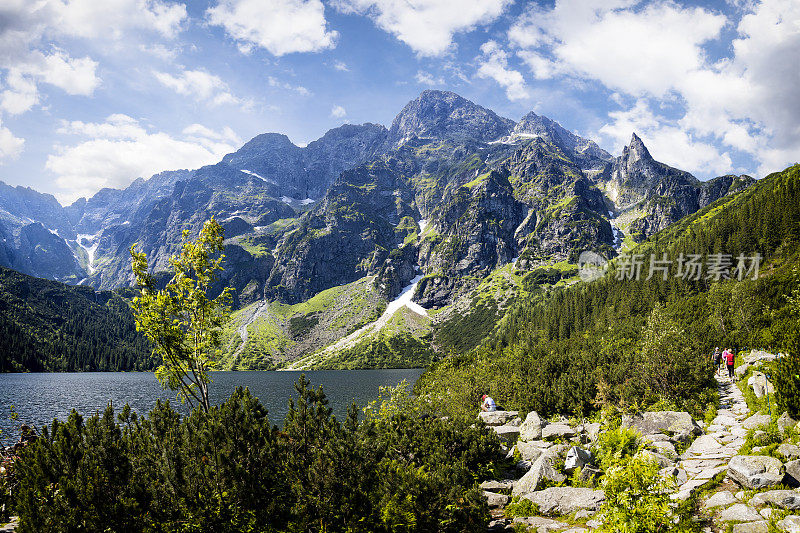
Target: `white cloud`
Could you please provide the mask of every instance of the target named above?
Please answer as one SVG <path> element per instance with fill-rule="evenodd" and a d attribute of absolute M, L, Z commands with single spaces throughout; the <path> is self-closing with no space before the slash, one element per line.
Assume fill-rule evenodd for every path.
<path fill-rule="evenodd" d="M 667 120 L 655 114 L 644 100 L 640 100 L 631 108 L 624 111 L 617 111 L 609 113 L 612 122 L 606 124 L 600 128 L 600 134 L 611 139 L 616 153 L 621 152 L 623 147 L 629 142 L 632 132 L 637 132 L 655 159 L 689 172 L 703 174 L 714 173 L 718 175 L 732 172 L 733 166 L 729 154 L 720 152 L 714 145 L 693 137 L 690 133 L 676 125 L 674 121 Z"/>
<path fill-rule="evenodd" d="M 335 61 L 334 64 L 334 69 L 340 71 L 344 72 L 348 72 L 350 70 L 347 64 L 341 61 Z"/>
<path fill-rule="evenodd" d="M 340 105 L 333 105 L 330 115 L 333 118 L 342 118 L 346 116 L 346 111 L 344 107 Z"/>
<path fill-rule="evenodd" d="M 445 81 L 441 76 L 437 77 L 430 73 L 425 71 L 419 70 L 416 75 L 415 78 L 418 83 L 425 85 L 435 86 L 440 85 L 444 85 Z"/>
<path fill-rule="evenodd" d="M 178 2 L 168 2 L 156 0 L 52 0 L 47 3 L 53 7 L 57 18 L 59 31 L 68 35 L 89 38 L 104 38 L 121 39 L 129 30 L 139 30 L 154 31 L 167 38 L 174 38 L 180 30 L 182 23 L 188 18 L 185 4 Z"/>
<path fill-rule="evenodd" d="M 306 88 L 303 86 L 295 86 L 287 82 L 284 82 L 273 77 L 269 76 L 267 80 L 270 87 L 278 88 L 290 91 L 296 92 L 302 96 L 311 96 L 312 93 Z"/>
<path fill-rule="evenodd" d="M 7 159 L 16 159 L 22 151 L 24 146 L 25 140 L 14 136 L 10 130 L 0 124 L 0 161 Z"/>
<path fill-rule="evenodd" d="M 442 55 L 451 47 L 454 34 L 471 30 L 480 25 L 491 23 L 511 4 L 511 0 L 419 0 L 415 1 L 401 0 L 337 0 L 333 3 L 338 9 L 346 13 L 366 14 L 383 30 L 390 33 L 409 46 L 420 56 L 435 56 Z"/>
<path fill-rule="evenodd" d="M 318 0 L 220 0 L 206 12 L 210 24 L 222 26 L 228 35 L 239 42 L 239 48 L 244 53 L 249 53 L 253 47 L 262 47 L 277 56 L 298 52 L 315 52 L 334 47 L 338 36 L 337 31 L 328 31 L 322 2 Z"/>
<path fill-rule="evenodd" d="M 481 46 L 482 57 L 478 58 L 479 66 L 477 73 L 479 77 L 492 79 L 505 88 L 507 97 L 511 100 L 521 100 L 529 97 L 529 93 L 523 75 L 518 71 L 508 67 L 508 54 L 494 41 L 488 41 Z"/>
<path fill-rule="evenodd" d="M 244 108 L 252 107 L 252 102 L 245 101 L 233 95 L 224 81 L 218 76 L 201 69 L 197 70 L 182 69 L 177 77 L 169 73 L 154 71 L 153 73 L 160 83 L 182 95 L 191 96 L 200 101 L 205 101 L 213 105 L 221 105 L 225 104 L 238 105 Z"/>
<path fill-rule="evenodd" d="M 665 144 L 665 152 L 675 152 L 681 144 L 698 143 L 685 155 L 690 164 L 674 163 L 687 169 L 692 164 L 705 176 L 713 169 L 727 168 L 728 149 L 752 156 L 761 170 L 774 170 L 794 162 L 800 150 L 800 101 L 796 89 L 800 84 L 800 70 L 795 66 L 800 53 L 800 3 L 795 0 L 770 0 L 736 2 L 737 9 L 728 12 L 732 19 L 703 8 L 689 7 L 667 0 L 646 3 L 641 0 L 557 0 L 552 8 L 531 8 L 509 29 L 508 38 L 536 77 L 541 79 L 561 77 L 596 81 L 615 92 L 614 101 L 621 103 L 625 95 L 639 100 L 634 108 L 610 115 L 604 133 L 619 140 L 631 132 L 612 134 L 615 129 L 627 123 L 622 116 L 644 106 L 649 110 L 657 110 L 659 102 L 669 102 L 671 120 L 661 111 L 650 111 L 659 125 L 654 127 L 653 138 Z M 710 61 L 706 48 L 713 43 L 718 51 L 721 30 L 727 25 L 736 29 L 736 36 L 729 45 L 729 57 L 716 61 Z"/>
<path fill-rule="evenodd" d="M 46 168 L 57 176 L 56 183 L 64 191 L 56 196 L 63 202 L 71 202 L 81 196 L 89 196 L 104 187 L 124 187 L 138 177 L 148 178 L 159 171 L 186 168 L 196 168 L 219 161 L 224 155 L 234 150 L 241 142 L 229 127 L 217 132 L 198 124 L 193 124 L 184 129 L 180 138 L 161 132 L 153 132 L 141 125 L 138 120 L 123 114 L 110 115 L 103 123 L 64 122 L 58 132 L 84 137 L 78 144 L 55 146 L 55 152 L 47 157 Z"/>

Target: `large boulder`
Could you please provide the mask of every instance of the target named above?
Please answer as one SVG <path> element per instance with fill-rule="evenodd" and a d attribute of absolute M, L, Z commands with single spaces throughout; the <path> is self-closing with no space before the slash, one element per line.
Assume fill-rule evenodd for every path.
<path fill-rule="evenodd" d="M 567 424 L 561 423 L 554 423 L 552 424 L 548 424 L 542 428 L 541 437 L 546 440 L 549 439 L 568 439 L 573 437 L 577 434 L 574 428 L 573 428 Z"/>
<path fill-rule="evenodd" d="M 800 459 L 800 446 L 795 445 L 786 443 L 782 443 L 784 444 L 779 445 L 777 449 L 778 453 L 790 460 Z"/>
<path fill-rule="evenodd" d="M 756 398 L 761 398 L 768 394 L 774 395 L 774 386 L 766 377 L 762 372 L 755 371 L 748 379 L 747 384 L 753 391 Z"/>
<path fill-rule="evenodd" d="M 717 507 L 726 507 L 735 503 L 738 501 L 733 494 L 729 491 L 723 491 L 712 494 L 712 496 L 707 499 L 703 505 L 704 508 L 709 509 Z"/>
<path fill-rule="evenodd" d="M 577 468 L 582 468 L 592 462 L 592 455 L 590 451 L 574 446 L 568 450 L 565 461 L 565 471 L 571 471 Z"/>
<path fill-rule="evenodd" d="M 524 421 L 520 427 L 520 435 L 519 439 L 523 441 L 531 441 L 540 439 L 542 434 L 542 428 L 544 423 L 540 416 L 535 411 L 531 411 L 527 415 Z"/>
<path fill-rule="evenodd" d="M 489 426 L 501 426 L 507 424 L 517 417 L 519 411 L 501 411 L 483 412 L 483 411 L 478 414 L 485 424 Z"/>
<path fill-rule="evenodd" d="M 505 507 L 508 503 L 511 498 L 507 495 L 496 493 L 484 490 L 483 495 L 487 500 L 488 505 L 490 509 L 500 508 Z"/>
<path fill-rule="evenodd" d="M 749 354 L 743 356 L 744 362 L 752 364 L 758 362 L 770 361 L 774 361 L 777 357 L 777 355 L 765 351 L 757 350 L 752 350 Z"/>
<path fill-rule="evenodd" d="M 568 524 L 551 519 L 538 516 L 532 517 L 517 517 L 513 519 L 513 524 L 520 524 L 527 527 L 529 531 L 534 531 L 538 533 L 548 533 L 558 531 L 562 531 L 570 526 Z"/>
<path fill-rule="evenodd" d="M 500 426 L 490 426 L 501 439 L 511 444 L 515 442 L 519 436 L 520 432 L 519 426 L 513 425 L 502 425 Z"/>
<path fill-rule="evenodd" d="M 728 476 L 733 480 L 743 487 L 749 489 L 760 489 L 774 487 L 782 482 L 784 475 L 784 466 L 779 460 L 772 457 L 753 455 L 746 456 L 742 455 L 736 455 L 730 461 L 728 467 Z"/>
<path fill-rule="evenodd" d="M 557 454 L 550 450 L 546 450 L 533 464 L 530 470 L 514 484 L 512 495 L 521 495 L 536 491 L 537 488 L 542 481 L 547 480 L 556 483 L 560 483 L 565 481 L 566 477 L 555 468 Z"/>
<path fill-rule="evenodd" d="M 746 429 L 754 429 L 761 426 L 769 424 L 772 418 L 768 415 L 759 414 L 755 414 L 743 421 L 742 426 Z"/>
<path fill-rule="evenodd" d="M 538 506 L 540 512 L 545 515 L 567 515 L 580 510 L 597 511 L 605 500 L 605 495 L 603 491 L 589 488 L 569 487 L 551 487 L 543 490 L 529 493 L 522 496 Z"/>
<path fill-rule="evenodd" d="M 732 522 L 747 522 L 758 521 L 763 518 L 756 510 L 743 503 L 737 503 L 719 513 L 719 518 L 721 521 Z"/>
<path fill-rule="evenodd" d="M 800 516 L 794 515 L 790 515 L 785 517 L 777 523 L 778 527 L 784 531 L 788 533 L 800 533 Z"/>
<path fill-rule="evenodd" d="M 533 462 L 541 456 L 545 448 L 538 446 L 534 443 L 530 442 L 524 442 L 520 435 L 520 440 L 516 443 L 516 448 L 522 460 Z"/>
<path fill-rule="evenodd" d="M 790 486 L 800 487 L 800 460 L 795 460 L 788 462 L 784 465 L 786 474 L 785 481 Z"/>
<path fill-rule="evenodd" d="M 800 509 L 800 492 L 792 490 L 772 490 L 756 494 L 750 501 L 750 505 L 757 506 L 768 504 L 790 510 L 795 510 Z"/>
<path fill-rule="evenodd" d="M 779 429 L 782 433 L 788 429 L 796 426 L 798 422 L 790 417 L 785 411 L 777 420 L 777 425 Z"/>
<path fill-rule="evenodd" d="M 626 427 L 631 427 L 636 429 L 644 435 L 663 433 L 669 435 L 698 435 L 702 433 L 702 429 L 698 426 L 689 413 L 676 411 L 658 411 L 656 412 L 646 412 L 633 415 L 623 415 L 622 425 Z"/>

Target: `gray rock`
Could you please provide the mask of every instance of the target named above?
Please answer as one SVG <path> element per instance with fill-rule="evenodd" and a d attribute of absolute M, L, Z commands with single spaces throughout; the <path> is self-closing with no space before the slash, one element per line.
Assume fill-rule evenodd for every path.
<path fill-rule="evenodd" d="M 668 458 L 660 454 L 653 452 L 649 450 L 643 450 L 642 453 L 653 458 L 658 464 L 660 468 L 667 468 L 674 464 L 674 460 Z"/>
<path fill-rule="evenodd" d="M 522 421 L 519 417 L 515 417 L 506 424 L 506 425 L 519 427 L 522 423 Z"/>
<path fill-rule="evenodd" d="M 753 390 L 754 394 L 757 398 L 761 398 L 767 394 L 774 395 L 774 386 L 766 377 L 762 372 L 753 372 L 751 376 L 748 378 L 747 385 Z"/>
<path fill-rule="evenodd" d="M 487 499 L 488 505 L 490 509 L 497 508 L 501 508 L 506 506 L 510 500 L 510 496 L 502 494 L 492 492 L 484 490 L 482 495 Z"/>
<path fill-rule="evenodd" d="M 795 445 L 786 443 L 782 443 L 784 444 L 779 445 L 777 449 L 778 453 L 790 460 L 800 459 L 800 446 Z"/>
<path fill-rule="evenodd" d="M 530 442 L 524 442 L 520 439 L 516 444 L 516 448 L 520 455 L 522 460 L 533 462 L 543 453 L 543 448 L 540 447 Z"/>
<path fill-rule="evenodd" d="M 483 412 L 483 411 L 479 413 L 479 417 L 483 420 L 486 425 L 491 426 L 500 426 L 505 425 L 517 417 L 519 411 L 503 411 Z"/>
<path fill-rule="evenodd" d="M 491 427 L 499 437 L 509 443 L 514 443 L 519 436 L 520 431 L 519 426 L 503 425 L 501 426 L 491 426 Z"/>
<path fill-rule="evenodd" d="M 551 519 L 538 516 L 534 517 L 516 517 L 513 521 L 514 524 L 521 524 L 526 526 L 537 533 L 548 533 L 562 530 L 569 527 L 568 524 Z"/>
<path fill-rule="evenodd" d="M 741 365 L 735 368 L 735 374 L 737 378 L 738 379 L 742 378 L 747 372 L 751 365 L 750 363 L 744 363 Z"/>
<path fill-rule="evenodd" d="M 772 457 L 752 455 L 748 456 L 736 455 L 730 461 L 728 467 L 728 476 L 743 487 L 750 489 L 759 489 L 772 487 L 780 483 L 784 476 L 784 471 L 783 464 L 778 460 Z"/>
<path fill-rule="evenodd" d="M 485 491 L 503 491 L 512 490 L 514 481 L 510 480 L 504 480 L 500 481 L 494 480 L 488 480 L 483 482 L 478 486 Z"/>
<path fill-rule="evenodd" d="M 755 414 L 745 420 L 741 425 L 746 429 L 754 429 L 760 426 L 769 424 L 771 418 L 769 415 Z"/>
<path fill-rule="evenodd" d="M 800 460 L 794 460 L 784 464 L 786 476 L 784 481 L 788 484 L 796 487 L 800 486 Z"/>
<path fill-rule="evenodd" d="M 759 514 L 766 520 L 770 519 L 773 513 L 773 509 L 771 508 L 764 508 L 760 510 L 759 509 Z"/>
<path fill-rule="evenodd" d="M 576 435 L 576 431 L 569 425 L 561 423 L 555 423 L 551 424 L 548 424 L 542 428 L 541 437 L 544 439 L 571 438 Z"/>
<path fill-rule="evenodd" d="M 689 454 L 698 455 L 711 454 L 717 452 L 722 446 L 712 435 L 702 435 L 695 440 L 687 450 Z"/>
<path fill-rule="evenodd" d="M 777 425 L 781 432 L 783 432 L 787 429 L 796 426 L 798 422 L 791 418 L 785 411 L 777 420 Z"/>
<path fill-rule="evenodd" d="M 542 480 L 548 480 L 556 483 L 560 483 L 566 480 L 566 477 L 554 467 L 555 459 L 555 454 L 548 451 L 538 458 L 527 473 L 515 483 L 512 493 L 514 495 L 523 495 L 535 491 Z"/>
<path fill-rule="evenodd" d="M 671 442 L 667 441 L 659 441 L 657 442 L 653 442 L 652 445 L 660 454 L 666 457 L 673 459 L 677 458 L 678 454 L 674 446 Z"/>
<path fill-rule="evenodd" d="M 515 470 L 522 473 L 523 474 L 528 471 L 529 471 L 533 464 L 533 461 L 525 460 L 519 460 L 515 465 Z"/>
<path fill-rule="evenodd" d="M 545 515 L 567 515 L 582 509 L 597 511 L 605 500 L 604 491 L 587 488 L 571 487 L 551 487 L 540 491 L 532 492 L 522 496 L 537 505 L 541 513 Z"/>
<path fill-rule="evenodd" d="M 590 441 L 593 442 L 597 441 L 597 439 L 600 433 L 601 427 L 601 423 L 589 423 L 584 426 L 584 430 Z"/>
<path fill-rule="evenodd" d="M 638 430 L 643 434 L 648 435 L 656 433 L 664 433 L 669 435 L 684 434 L 688 435 L 691 434 L 699 435 L 702 431 L 692 418 L 687 412 L 667 411 L 659 411 L 657 412 L 647 412 L 634 415 L 623 415 L 622 425 L 626 427 L 632 427 Z"/>
<path fill-rule="evenodd" d="M 734 524 L 733 529 L 733 533 L 768 533 L 769 529 L 768 522 L 764 520 L 753 522 L 749 522 Z"/>
<path fill-rule="evenodd" d="M 582 468 L 592 461 L 592 455 L 590 451 L 574 446 L 568 450 L 565 461 L 565 471 L 571 471 L 577 468 Z"/>
<path fill-rule="evenodd" d="M 749 522 L 761 520 L 763 517 L 754 509 L 743 503 L 738 503 L 720 512 L 719 516 L 720 520 L 732 522 L 734 521 L 739 522 Z"/>
<path fill-rule="evenodd" d="M 788 533 L 800 533 L 800 516 L 796 515 L 790 515 L 785 517 L 777 523 L 778 527 L 784 531 Z"/>
<path fill-rule="evenodd" d="M 800 509 L 800 492 L 785 489 L 783 490 L 774 490 L 758 493 L 749 500 L 750 505 L 757 506 L 768 504 L 791 510 L 796 510 Z"/>
<path fill-rule="evenodd" d="M 520 427 L 520 440 L 525 441 L 533 441 L 541 438 L 542 432 L 543 421 L 535 411 L 531 411 L 527 415 L 524 421 Z"/>
<path fill-rule="evenodd" d="M 729 491 L 722 491 L 716 493 L 709 497 L 703 505 L 704 508 L 709 509 L 722 506 L 728 506 L 733 504 L 737 502 L 737 500 L 733 494 Z"/>

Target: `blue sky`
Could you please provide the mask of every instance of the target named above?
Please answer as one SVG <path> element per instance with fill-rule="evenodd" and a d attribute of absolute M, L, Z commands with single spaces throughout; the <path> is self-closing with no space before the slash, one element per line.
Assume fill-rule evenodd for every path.
<path fill-rule="evenodd" d="M 706 179 L 726 173 L 747 173 L 759 177 L 798 161 L 800 150 L 800 2 L 789 0 L 691 2 L 616 0 L 561 0 L 540 2 L 504 0 L 220 0 L 182 2 L 173 0 L 6 0 L 0 3 L 0 180 L 54 194 L 63 204 L 106 187 L 124 187 L 137 177 L 175 168 L 193 168 L 214 162 L 260 132 L 284 132 L 296 143 L 305 144 L 344 122 L 388 124 L 403 105 L 427 88 L 449 89 L 516 121 L 530 110 L 552 118 L 616 154 L 636 130 L 656 158 Z"/>

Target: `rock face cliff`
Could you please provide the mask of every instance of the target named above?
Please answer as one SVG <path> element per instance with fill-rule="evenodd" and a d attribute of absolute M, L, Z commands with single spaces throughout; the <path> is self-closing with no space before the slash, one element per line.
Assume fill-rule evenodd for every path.
<path fill-rule="evenodd" d="M 624 148 L 621 156 L 615 159 L 604 169 L 603 174 L 610 177 L 604 188 L 617 211 L 638 210 L 642 215 L 631 223 L 630 230 L 635 240 L 642 240 L 688 215 L 726 195 L 737 192 L 753 184 L 755 180 L 748 176 L 724 176 L 702 183 L 690 174 L 654 160 L 640 138 L 634 133 L 628 146 Z"/>
<path fill-rule="evenodd" d="M 0 264 L 36 275 L 109 288 L 130 284 L 129 249 L 134 243 L 145 251 L 156 269 L 166 269 L 168 257 L 177 251 L 184 228 L 196 235 L 205 220 L 214 216 L 226 230 L 226 267 L 222 283 L 235 287 L 238 306 L 266 298 L 295 304 L 327 289 L 370 276 L 382 298 L 392 298 L 416 276 L 423 275 L 414 298 L 428 308 L 441 307 L 473 288 L 497 267 L 513 262 L 522 270 L 563 260 L 575 261 L 582 250 L 593 250 L 610 257 L 615 254 L 614 218 L 626 212 L 632 220 L 628 232 L 642 239 L 723 196 L 751 185 L 752 177 L 725 176 L 703 183 L 690 174 L 656 161 L 636 134 L 620 156 L 614 158 L 592 141 L 571 133 L 549 118 L 531 112 L 516 123 L 451 92 L 426 91 L 403 108 L 388 129 L 377 124 L 343 125 L 304 147 L 295 146 L 285 135 L 270 133 L 257 136 L 218 163 L 198 169 L 167 172 L 136 181 L 124 190 L 106 189 L 63 209 L 52 196 L 0 184 Z"/>

